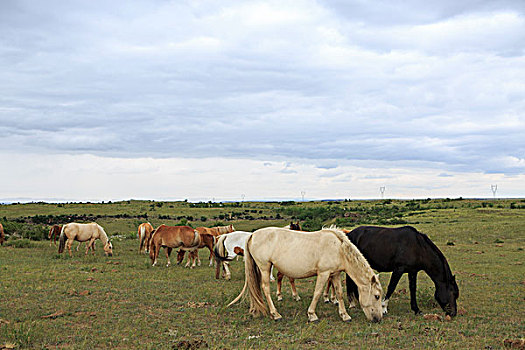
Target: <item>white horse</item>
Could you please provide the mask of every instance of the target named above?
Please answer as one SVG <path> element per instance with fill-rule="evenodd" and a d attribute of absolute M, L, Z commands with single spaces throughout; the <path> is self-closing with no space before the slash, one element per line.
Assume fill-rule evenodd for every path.
<path fill-rule="evenodd" d="M 74 241 L 87 242 L 85 255 L 87 255 L 90 248 L 93 249 L 93 255 L 94 253 L 94 243 L 96 239 L 100 239 L 104 246 L 104 251 L 107 256 L 112 256 L 112 244 L 109 240 L 107 235 L 102 227 L 96 223 L 82 224 L 74 223 L 70 223 L 63 226 L 61 232 L 59 240 L 59 253 L 63 252 L 66 245 L 70 256 L 72 256 L 71 247 Z"/>
<path fill-rule="evenodd" d="M 382 319 L 381 295 L 382 289 L 378 277 L 370 267 L 367 261 L 341 230 L 334 228 L 308 233 L 270 227 L 258 230 L 253 233 L 246 243 L 245 252 L 245 283 L 240 295 L 227 306 L 239 301 L 248 287 L 250 302 L 250 313 L 257 314 L 268 314 L 268 309 L 264 302 L 261 286 L 267 301 L 271 317 L 275 320 L 283 318 L 276 309 L 271 298 L 270 289 L 270 272 L 272 265 L 289 277 L 296 278 L 305 278 L 313 276 L 318 276 L 312 301 L 308 309 L 308 318 L 311 323 L 318 320 L 315 309 L 324 287 L 329 278 L 332 277 L 338 301 L 339 314 L 343 321 L 352 320 L 345 308 L 342 294 L 341 277 L 341 272 L 345 271 L 356 283 L 360 291 L 359 301 L 366 316 L 370 321 L 377 322 Z"/>
<path fill-rule="evenodd" d="M 227 280 L 231 280 L 231 273 L 229 269 L 229 261 L 231 261 L 239 255 L 243 256 L 247 239 L 253 234 L 251 232 L 241 231 L 235 231 L 230 233 L 220 235 L 218 238 L 214 248 L 214 253 L 216 261 L 216 279 L 218 279 L 220 270 L 222 265 L 223 271 L 223 277 Z"/>

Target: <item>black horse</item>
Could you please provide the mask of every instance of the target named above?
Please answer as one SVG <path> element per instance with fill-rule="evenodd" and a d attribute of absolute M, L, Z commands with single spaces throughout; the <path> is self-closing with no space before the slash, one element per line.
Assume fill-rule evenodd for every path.
<path fill-rule="evenodd" d="M 347 233 L 348 238 L 355 244 L 368 261 L 372 268 L 380 272 L 393 272 L 384 299 L 384 313 L 386 313 L 388 301 L 403 274 L 408 272 L 411 303 L 411 309 L 417 314 L 421 313 L 416 300 L 416 291 L 417 273 L 421 270 L 425 271 L 435 284 L 435 298 L 447 315 L 455 316 L 457 312 L 456 300 L 459 296 L 459 289 L 447 261 L 442 253 L 437 247 L 426 235 L 419 232 L 414 228 L 409 226 L 397 228 L 388 228 L 369 226 L 361 226 Z M 354 297 L 358 300 L 358 290 L 354 282 L 347 276 L 346 280 L 348 297 L 351 303 Z"/>

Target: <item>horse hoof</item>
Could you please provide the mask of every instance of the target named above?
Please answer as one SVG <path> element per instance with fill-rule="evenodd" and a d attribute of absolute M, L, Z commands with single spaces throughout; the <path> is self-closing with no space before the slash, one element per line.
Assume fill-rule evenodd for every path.
<path fill-rule="evenodd" d="M 296 302 L 297 301 L 300 301 L 302 299 L 300 298 L 302 297 L 298 296 L 294 298 Z"/>
<path fill-rule="evenodd" d="M 310 320 L 309 319 L 309 323 L 315 323 L 313 324 L 319 323 L 319 319 L 317 317 L 316 319 Z"/>
<path fill-rule="evenodd" d="M 351 322 L 352 319 L 349 315 L 348 318 L 344 317 L 342 319 L 343 322 Z"/>
<path fill-rule="evenodd" d="M 325 303 L 327 304 L 331 302 L 330 301 L 329 299 L 325 299 L 324 302 Z"/>
<path fill-rule="evenodd" d="M 280 315 L 273 317 L 273 320 L 276 321 L 281 321 L 282 320 L 282 316 Z"/>
<path fill-rule="evenodd" d="M 283 299 L 283 297 L 282 296 L 278 296 L 277 299 L 277 301 L 282 301 Z"/>

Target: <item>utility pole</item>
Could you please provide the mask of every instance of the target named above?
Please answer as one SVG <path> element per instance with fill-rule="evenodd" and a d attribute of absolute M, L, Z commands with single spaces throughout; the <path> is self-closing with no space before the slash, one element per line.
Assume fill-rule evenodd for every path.
<path fill-rule="evenodd" d="M 379 189 L 379 190 L 381 194 L 381 198 L 384 199 L 384 193 L 386 188 L 385 186 L 381 186 Z"/>
<path fill-rule="evenodd" d="M 306 192 L 305 191 L 301 191 L 302 200 L 304 203 L 304 197 Z"/>
<path fill-rule="evenodd" d="M 493 198 L 496 199 L 496 193 L 498 188 L 497 184 L 493 184 L 495 185 L 491 185 L 491 190 L 493 194 Z"/>

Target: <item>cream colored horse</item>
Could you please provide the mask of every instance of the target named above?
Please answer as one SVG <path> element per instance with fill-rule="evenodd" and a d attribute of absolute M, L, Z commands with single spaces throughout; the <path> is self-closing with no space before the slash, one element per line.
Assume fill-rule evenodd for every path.
<path fill-rule="evenodd" d="M 104 246 L 104 251 L 107 256 L 112 256 L 112 244 L 109 240 L 107 235 L 102 227 L 96 223 L 83 224 L 75 223 L 70 223 L 63 226 L 61 232 L 59 240 L 59 253 L 63 252 L 66 245 L 71 258 L 72 256 L 71 248 L 73 241 L 86 242 L 86 250 L 85 254 L 87 255 L 90 248 L 92 249 L 94 255 L 94 243 L 96 239 L 100 239 Z"/>
<path fill-rule="evenodd" d="M 283 318 L 276 309 L 271 298 L 270 287 L 270 270 L 273 265 L 286 276 L 297 279 L 318 276 L 312 301 L 308 309 L 308 318 L 311 323 L 318 320 L 315 310 L 318 301 L 329 278 L 332 277 L 338 301 L 339 314 L 343 321 L 352 320 L 345 308 L 343 299 L 341 281 L 341 272 L 345 271 L 356 283 L 359 289 L 359 301 L 368 320 L 378 323 L 382 318 L 381 296 L 382 290 L 378 276 L 373 272 L 365 258 L 349 240 L 343 232 L 335 228 L 326 229 L 308 233 L 270 227 L 255 231 L 246 243 L 245 254 L 245 284 L 239 296 L 228 305 L 229 306 L 238 301 L 248 288 L 250 303 L 250 313 L 257 314 L 268 314 L 268 309 L 264 303 L 261 286 L 267 301 L 271 317 L 275 320 Z"/>

